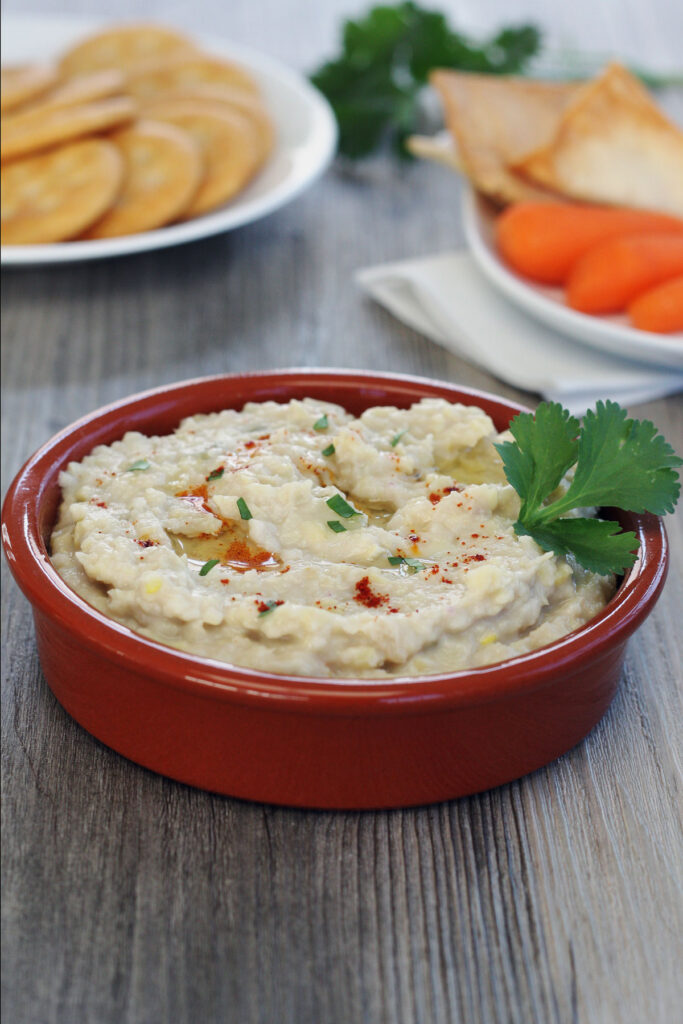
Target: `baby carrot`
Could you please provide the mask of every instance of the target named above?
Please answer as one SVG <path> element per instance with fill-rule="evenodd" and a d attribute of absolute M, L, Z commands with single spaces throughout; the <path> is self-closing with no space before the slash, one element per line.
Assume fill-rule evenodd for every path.
<path fill-rule="evenodd" d="M 509 206 L 497 220 L 496 230 L 499 252 L 512 268 L 521 274 L 541 283 L 554 284 L 564 283 L 577 260 L 596 244 L 618 235 L 634 234 L 638 232 L 683 233 L 683 220 L 667 215 L 644 211 L 566 203 L 522 202 Z"/>
<path fill-rule="evenodd" d="M 627 308 L 633 326 L 644 330 L 658 333 L 683 332 L 683 274 L 640 294 Z"/>
<path fill-rule="evenodd" d="M 566 299 L 569 306 L 586 313 L 610 313 L 622 311 L 641 293 L 669 279 L 683 274 L 683 234 L 630 234 L 612 239 L 589 250 L 575 265 L 567 280 Z"/>

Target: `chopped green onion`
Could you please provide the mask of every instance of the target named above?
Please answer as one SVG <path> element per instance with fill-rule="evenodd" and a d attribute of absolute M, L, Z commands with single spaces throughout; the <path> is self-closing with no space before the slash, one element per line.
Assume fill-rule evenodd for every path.
<path fill-rule="evenodd" d="M 331 444 L 324 449 L 323 449 L 321 454 L 324 456 L 330 456 L 335 453 L 335 448 L 334 444 Z"/>
<path fill-rule="evenodd" d="M 327 429 L 329 425 L 328 420 L 327 414 L 323 414 L 313 425 L 313 429 L 317 431 L 322 431 Z"/>
<path fill-rule="evenodd" d="M 272 611 L 277 606 L 283 602 L 274 600 L 271 600 L 264 602 L 267 606 L 269 606 L 259 611 L 258 615 L 261 617 L 266 615 Z"/>
<path fill-rule="evenodd" d="M 219 563 L 219 559 L 211 559 L 204 563 L 199 571 L 199 576 L 205 576 Z"/>
<path fill-rule="evenodd" d="M 219 479 L 223 476 L 224 472 L 224 467 L 221 467 L 211 472 L 208 476 L 206 481 L 210 482 Z"/>
<path fill-rule="evenodd" d="M 404 564 L 414 573 L 425 568 L 424 563 L 418 559 L 412 557 L 394 556 L 388 556 L 389 563 L 393 565 L 399 565 Z"/>
<path fill-rule="evenodd" d="M 327 521 L 327 525 L 333 532 L 337 533 L 346 532 L 346 527 L 340 522 L 336 520 L 331 521 Z"/>
<path fill-rule="evenodd" d="M 344 518 L 350 518 L 360 514 L 357 510 L 352 507 L 340 494 L 336 494 L 325 502 L 337 514 Z"/>
<path fill-rule="evenodd" d="M 392 447 L 396 446 L 407 431 L 404 429 L 394 436 L 390 443 Z"/>
<path fill-rule="evenodd" d="M 236 503 L 242 519 L 244 520 L 248 520 L 252 518 L 252 514 L 244 499 L 242 497 L 238 498 Z"/>
<path fill-rule="evenodd" d="M 146 459 L 143 458 L 136 461 L 127 468 L 126 472 L 131 472 L 142 471 L 146 470 L 150 468 L 150 462 Z"/>

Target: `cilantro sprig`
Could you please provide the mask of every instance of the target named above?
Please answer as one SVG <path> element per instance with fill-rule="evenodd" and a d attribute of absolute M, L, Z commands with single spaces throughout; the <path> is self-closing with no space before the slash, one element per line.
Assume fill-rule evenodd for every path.
<path fill-rule="evenodd" d="M 339 56 L 317 69 L 310 78 L 331 102 L 339 125 L 339 153 L 351 158 L 363 157 L 375 150 L 388 135 L 397 151 L 405 157 L 404 139 L 417 129 L 420 111 L 419 94 L 433 68 L 457 68 L 473 72 L 512 74 L 520 72 L 540 47 L 540 33 L 533 25 L 507 26 L 492 37 L 482 41 L 472 40 L 452 29 L 442 12 L 424 9 L 409 0 L 392 5 L 374 6 L 362 19 L 345 21 L 342 31 L 342 47 Z"/>
<path fill-rule="evenodd" d="M 617 522 L 584 516 L 567 517 L 567 513 L 589 507 L 614 507 L 629 511 L 662 514 L 672 512 L 681 490 L 677 470 L 683 461 L 650 421 L 630 419 L 618 403 L 599 401 L 594 411 L 587 411 L 582 424 L 558 403 L 541 403 L 535 414 L 521 413 L 509 423 L 515 441 L 496 444 L 508 480 L 522 500 L 519 516 L 514 526 L 516 534 L 530 536 L 544 549 L 561 556 L 571 554 L 581 566 L 600 574 L 619 573 L 635 563 L 638 542 L 634 532 L 621 532 Z M 548 500 L 572 466 L 576 468 L 566 492 L 553 500 Z"/>

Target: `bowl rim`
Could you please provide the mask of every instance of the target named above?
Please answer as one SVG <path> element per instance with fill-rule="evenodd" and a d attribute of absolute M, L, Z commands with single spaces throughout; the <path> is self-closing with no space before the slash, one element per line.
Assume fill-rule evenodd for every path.
<path fill-rule="evenodd" d="M 635 531 L 640 543 L 637 561 L 624 577 L 614 596 L 596 618 L 543 648 L 486 666 L 425 675 L 372 678 L 295 676 L 270 673 L 190 654 L 144 637 L 96 610 L 67 585 L 52 565 L 38 524 L 42 497 L 56 475 L 69 461 L 65 447 L 82 442 L 94 428 L 135 407 L 171 410 L 183 394 L 224 383 L 290 387 L 295 398 L 306 381 L 313 383 L 330 380 L 381 389 L 383 385 L 403 386 L 407 397 L 413 388 L 430 389 L 454 401 L 493 403 L 504 414 L 529 411 L 525 406 L 492 393 L 422 376 L 340 368 L 307 368 L 303 367 L 213 375 L 184 380 L 139 392 L 96 409 L 58 431 L 23 464 L 9 488 L 2 507 L 2 539 L 10 569 L 32 606 L 77 636 L 80 644 L 121 665 L 170 686 L 212 699 L 256 705 L 283 712 L 364 716 L 442 711 L 513 697 L 551 684 L 557 676 L 597 660 L 625 642 L 652 609 L 664 583 L 668 567 L 668 543 L 662 518 L 650 514 L 620 513 L 622 525 Z M 120 436 L 130 428 L 123 424 Z"/>

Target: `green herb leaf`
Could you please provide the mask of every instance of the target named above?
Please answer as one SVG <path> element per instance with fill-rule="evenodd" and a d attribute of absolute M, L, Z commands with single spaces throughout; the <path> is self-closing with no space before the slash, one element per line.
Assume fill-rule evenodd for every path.
<path fill-rule="evenodd" d="M 341 522 L 334 520 L 330 521 L 327 521 L 327 525 L 333 532 L 337 533 L 346 532 L 346 528 Z"/>
<path fill-rule="evenodd" d="M 393 437 L 390 443 L 392 447 L 396 447 L 399 442 L 406 433 L 406 430 L 402 430 Z"/>
<path fill-rule="evenodd" d="M 322 450 L 322 455 L 328 457 L 335 453 L 335 448 L 334 444 L 329 444 L 326 448 Z"/>
<path fill-rule="evenodd" d="M 361 514 L 349 504 L 340 494 L 337 494 L 327 500 L 326 503 L 332 510 L 343 518 L 349 518 Z"/>
<path fill-rule="evenodd" d="M 224 467 L 220 467 L 209 474 L 207 478 L 207 482 L 211 482 L 215 480 L 220 479 L 224 474 Z"/>
<path fill-rule="evenodd" d="M 591 505 L 609 505 L 637 512 L 649 511 L 660 515 L 672 511 L 681 490 L 674 467 L 681 466 L 683 462 L 651 422 L 628 419 L 626 411 L 615 402 L 597 403 L 595 412 L 587 411 L 578 445 L 578 461 L 573 481 L 565 497 L 544 510 L 544 517 L 552 508 L 554 515 L 562 513 L 564 507 L 574 508 Z"/>
<path fill-rule="evenodd" d="M 410 571 L 414 573 L 425 568 L 425 564 L 420 560 L 414 557 L 392 556 L 388 556 L 388 561 L 393 565 L 397 565 L 404 564 L 408 567 Z"/>
<path fill-rule="evenodd" d="M 199 571 L 199 576 L 205 576 L 219 563 L 219 559 L 210 559 L 202 565 Z"/>
<path fill-rule="evenodd" d="M 401 156 L 407 155 L 403 145 L 405 138 L 417 129 L 420 111 L 419 94 L 432 68 L 441 67 L 488 73 L 518 73 L 539 49 L 540 35 L 534 26 L 507 27 L 493 37 L 483 41 L 471 40 L 450 28 L 446 18 L 441 12 L 424 9 L 410 0 L 393 5 L 373 7 L 362 19 L 346 21 L 343 30 L 341 52 L 337 58 L 321 66 L 311 77 L 313 82 L 326 96 L 333 107 L 339 126 L 339 153 L 354 159 L 368 155 L 387 139 Z"/>
<path fill-rule="evenodd" d="M 136 461 L 129 466 L 126 470 L 126 472 L 133 472 L 142 471 L 146 470 L 150 468 L 150 464 L 148 460 L 143 458 Z"/>
<path fill-rule="evenodd" d="M 252 514 L 245 500 L 241 497 L 239 497 L 236 502 L 237 507 L 240 513 L 242 520 L 249 520 L 252 518 Z"/>
<path fill-rule="evenodd" d="M 630 511 L 661 514 L 672 512 L 681 491 L 677 469 L 683 462 L 650 421 L 632 420 L 616 402 L 597 402 L 596 411 L 588 411 L 576 437 L 577 421 L 556 403 L 541 403 L 534 416 L 527 414 L 518 415 L 509 426 L 516 441 L 497 445 L 507 478 L 522 500 L 519 517 L 514 528 L 517 533 L 531 536 L 540 546 L 561 556 L 571 553 L 582 566 L 600 574 L 619 573 L 633 564 L 638 541 L 634 533 L 620 533 L 617 523 L 586 517 L 563 518 L 567 512 L 583 508 L 611 506 Z M 545 503 L 574 462 L 576 466 L 572 481 L 564 495 L 549 503 Z"/>
<path fill-rule="evenodd" d="M 561 556 L 571 555 L 585 568 L 599 574 L 608 574 L 628 568 L 635 563 L 638 544 L 636 534 L 632 532 L 621 532 L 617 522 L 592 518 L 580 517 L 558 519 L 552 522 L 536 525 L 530 530 L 522 527 L 515 532 L 529 533 L 542 548 Z"/>
<path fill-rule="evenodd" d="M 327 414 L 323 414 L 313 425 L 313 429 L 317 431 L 322 431 L 327 429 L 329 425 L 328 420 Z"/>
<path fill-rule="evenodd" d="M 269 600 L 264 602 L 268 607 L 262 609 L 258 612 L 259 617 L 263 617 L 273 611 L 275 608 L 283 603 L 282 601 L 273 600 Z"/>
<path fill-rule="evenodd" d="M 524 519 L 529 509 L 535 509 L 559 484 L 565 474 L 577 459 L 579 421 L 573 417 L 558 403 L 542 403 L 535 414 L 523 413 L 513 418 L 509 428 L 516 441 L 495 445 L 502 458 L 507 478 L 520 496 L 524 495 L 524 503 L 519 519 Z M 543 445 L 536 444 L 537 436 L 543 438 Z"/>

